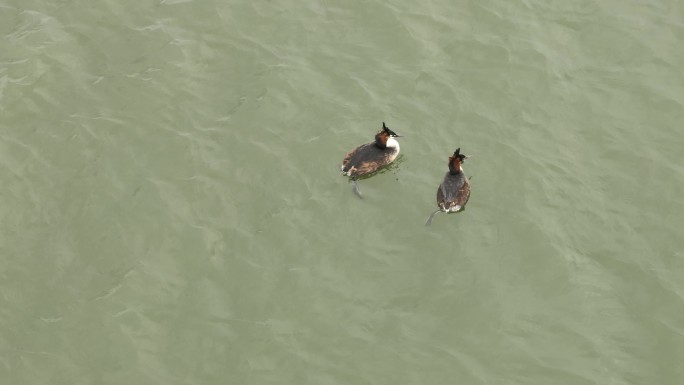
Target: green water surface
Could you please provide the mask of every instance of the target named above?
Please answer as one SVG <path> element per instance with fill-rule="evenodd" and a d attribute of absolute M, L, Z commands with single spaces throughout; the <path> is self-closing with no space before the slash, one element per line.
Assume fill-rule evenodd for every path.
<path fill-rule="evenodd" d="M 422 1 L 172 1 L 0 0 L 0 384 L 318 384 L 522 384 L 681 385 L 684 381 L 684 165 L 682 161 L 684 108 L 684 7 L 678 1 Z M 338 168 L 345 152 L 371 139 L 383 121 L 402 135 L 400 163 L 360 184 L 367 199 L 359 200 Z M 463 166 L 473 180 L 468 210 L 456 215 L 438 215 L 428 229 L 422 224 L 435 207 L 435 192 L 456 146 L 472 156 Z"/>

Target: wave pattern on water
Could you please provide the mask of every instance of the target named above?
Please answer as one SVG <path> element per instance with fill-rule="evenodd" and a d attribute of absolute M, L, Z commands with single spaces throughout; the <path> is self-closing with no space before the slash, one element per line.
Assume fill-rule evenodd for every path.
<path fill-rule="evenodd" d="M 158 383 L 173 384 L 212 383 L 419 384 L 448 382 L 538 384 L 680 384 L 683 335 L 681 218 L 684 213 L 680 129 L 684 91 L 681 11 L 669 2 L 459 3 L 437 0 L 419 4 L 373 1 L 360 6 L 341 2 L 231 2 L 165 1 L 152 2 L 3 2 L 0 20 L 0 179 L 3 185 L 0 278 L 0 377 L 11 383 Z M 366 199 L 358 200 L 338 170 L 344 151 L 371 140 L 383 120 L 403 135 L 401 162 L 361 183 Z M 473 179 L 468 211 L 440 217 L 426 230 L 424 220 L 435 207 L 434 194 L 456 146 L 474 156 L 463 165 Z"/>

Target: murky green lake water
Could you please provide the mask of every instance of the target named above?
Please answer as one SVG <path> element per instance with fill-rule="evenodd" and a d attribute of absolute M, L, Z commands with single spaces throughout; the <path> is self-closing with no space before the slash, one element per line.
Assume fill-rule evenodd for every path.
<path fill-rule="evenodd" d="M 374 1 L 355 4 L 342 1 L 0 1 L 0 383 L 7 384 L 677 384 L 684 384 L 684 165 L 682 161 L 684 108 L 684 7 L 677 1 Z M 347 150 L 371 140 L 383 121 L 403 135 L 401 160 L 387 171 L 361 182 L 365 201 L 353 196 L 349 182 L 339 174 L 339 163 Z M 472 198 L 463 214 L 436 217 L 430 228 L 422 225 L 435 206 L 434 194 L 456 146 L 472 156 L 463 166 L 472 179 Z"/>

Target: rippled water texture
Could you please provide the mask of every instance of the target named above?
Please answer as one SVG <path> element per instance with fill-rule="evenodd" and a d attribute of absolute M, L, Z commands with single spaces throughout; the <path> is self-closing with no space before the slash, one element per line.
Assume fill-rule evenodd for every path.
<path fill-rule="evenodd" d="M 524 384 L 684 384 L 684 209 L 683 205 L 684 7 L 678 1 L 365 1 L 56 1 L 0 0 L 0 384 Z M 371 139 L 383 121 L 403 136 L 401 161 L 385 172 L 360 182 L 366 199 L 357 199 L 338 167 L 345 152 Z M 435 206 L 435 191 L 457 146 L 472 157 L 463 164 L 472 181 L 472 196 L 463 214 L 438 215 L 429 229 L 422 225 Z"/>

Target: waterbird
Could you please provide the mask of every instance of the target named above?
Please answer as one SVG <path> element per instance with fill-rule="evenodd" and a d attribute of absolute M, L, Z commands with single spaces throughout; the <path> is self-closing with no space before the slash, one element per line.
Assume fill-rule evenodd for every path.
<path fill-rule="evenodd" d="M 382 122 L 382 129 L 375 136 L 375 140 L 357 147 L 345 155 L 341 167 L 342 174 L 351 178 L 353 186 L 352 189 L 355 194 L 363 199 L 356 180 L 361 177 L 367 176 L 391 164 L 397 157 L 400 151 L 400 144 L 395 138 L 402 137 L 386 126 L 385 122 Z"/>
<path fill-rule="evenodd" d="M 432 213 L 425 223 L 426 227 L 430 225 L 435 215 L 440 212 L 449 213 L 455 213 L 463 210 L 470 196 L 470 185 L 469 180 L 465 175 L 463 171 L 462 164 L 469 156 L 460 153 L 460 148 L 457 148 L 453 155 L 449 157 L 448 166 L 449 170 L 445 175 L 442 182 L 437 189 L 436 199 L 439 209 Z"/>

